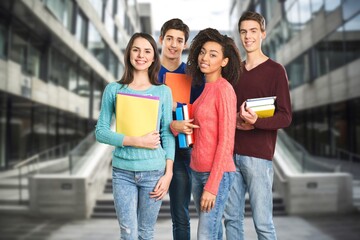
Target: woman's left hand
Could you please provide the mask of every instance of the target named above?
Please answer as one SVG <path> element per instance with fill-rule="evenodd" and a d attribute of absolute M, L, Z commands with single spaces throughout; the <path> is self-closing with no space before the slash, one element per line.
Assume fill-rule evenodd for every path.
<path fill-rule="evenodd" d="M 167 193 L 171 182 L 172 176 L 172 174 L 169 174 L 167 173 L 161 177 L 155 187 L 153 192 L 150 192 L 150 197 L 152 198 L 156 198 L 156 200 L 160 200 L 164 198 L 164 197 Z"/>
<path fill-rule="evenodd" d="M 216 195 L 213 194 L 205 190 L 204 190 L 200 200 L 200 207 L 201 211 L 205 212 L 209 212 L 210 211 L 214 208 L 216 200 Z"/>

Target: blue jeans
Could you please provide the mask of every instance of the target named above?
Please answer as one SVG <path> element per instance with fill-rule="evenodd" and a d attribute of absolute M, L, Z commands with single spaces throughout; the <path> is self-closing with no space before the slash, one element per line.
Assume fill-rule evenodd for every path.
<path fill-rule="evenodd" d="M 149 193 L 153 191 L 160 177 L 164 175 L 164 170 L 146 171 L 141 171 L 137 172 L 124 170 L 116 168 L 113 168 L 112 176 L 113 188 L 114 204 L 120 228 L 120 239 L 126 240 L 145 239 L 153 239 L 155 225 L 162 201 L 157 201 L 150 197 Z"/>
<path fill-rule="evenodd" d="M 227 240 L 244 240 L 244 229 L 243 229 L 245 205 L 245 195 L 248 190 L 249 197 L 255 229 L 259 240 L 272 240 L 277 239 L 275 229 L 273 222 L 273 199 L 272 195 L 273 173 L 274 175 L 272 161 L 258 158 L 240 155 L 235 154 L 236 175 L 225 210 L 224 219 Z"/>
<path fill-rule="evenodd" d="M 192 171 L 192 191 L 195 204 L 196 208 L 199 218 L 197 233 L 197 240 L 213 240 L 222 239 L 222 225 L 221 223 L 226 202 L 227 201 L 235 173 L 233 172 L 225 172 L 220 183 L 218 193 L 216 197 L 215 206 L 211 211 L 207 212 L 202 212 L 200 209 L 200 201 L 203 191 L 205 185 L 207 181 L 210 174 L 209 172 L 198 172 Z"/>
<path fill-rule="evenodd" d="M 191 150 L 181 150 L 177 149 L 176 151 L 174 164 L 173 169 L 173 175 L 171 183 L 169 189 L 170 205 L 172 220 L 173 240 L 190 240 L 190 226 L 189 205 L 191 197 L 191 171 L 189 167 L 191 155 Z"/>

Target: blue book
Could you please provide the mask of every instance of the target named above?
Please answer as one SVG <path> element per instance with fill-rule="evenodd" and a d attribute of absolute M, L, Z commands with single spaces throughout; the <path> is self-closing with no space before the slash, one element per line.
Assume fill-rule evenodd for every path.
<path fill-rule="evenodd" d="M 179 147 L 182 148 L 187 148 L 186 134 L 182 133 L 179 133 L 177 137 L 178 137 Z M 176 107 L 176 120 L 184 120 L 184 117 L 182 107 L 178 107 L 177 109 Z"/>

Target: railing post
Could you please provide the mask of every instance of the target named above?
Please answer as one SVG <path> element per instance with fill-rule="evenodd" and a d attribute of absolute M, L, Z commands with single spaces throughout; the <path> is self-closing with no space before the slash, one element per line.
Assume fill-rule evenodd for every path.
<path fill-rule="evenodd" d="M 19 178 L 18 176 L 19 184 L 19 204 L 23 203 L 22 202 L 22 178 L 21 167 L 18 168 L 19 172 Z"/>
<path fill-rule="evenodd" d="M 73 172 L 72 154 L 69 154 L 69 172 L 71 176 Z"/>

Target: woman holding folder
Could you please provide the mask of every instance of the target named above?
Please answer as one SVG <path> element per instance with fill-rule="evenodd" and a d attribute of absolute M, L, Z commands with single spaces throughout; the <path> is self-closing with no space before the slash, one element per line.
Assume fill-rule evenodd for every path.
<path fill-rule="evenodd" d="M 172 170 L 175 148 L 175 141 L 169 127 L 172 120 L 172 97 L 170 89 L 166 85 L 158 84 L 158 74 L 160 67 L 160 61 L 156 43 L 150 34 L 143 33 L 135 33 L 131 38 L 126 48 L 124 56 L 125 64 L 125 71 L 120 81 L 107 84 L 103 94 L 100 115 L 97 123 L 95 133 L 97 141 L 114 146 L 112 165 L 113 169 L 112 176 L 114 203 L 120 228 L 120 239 L 153 239 L 154 229 L 162 200 L 168 190 L 173 174 Z M 116 97 L 120 93 L 130 96 L 153 96 L 159 98 L 159 116 L 160 128 L 139 136 L 130 136 L 120 132 L 115 132 L 111 130 L 112 115 L 118 118 L 127 118 L 126 114 L 116 116 Z"/>
<path fill-rule="evenodd" d="M 205 77 L 205 86 L 203 91 L 193 104 L 193 111 L 194 123 L 200 127 L 194 129 L 195 140 L 192 152 L 190 166 L 192 170 L 192 193 L 199 218 L 197 238 L 207 240 L 222 239 L 222 226 L 221 222 L 223 213 L 235 172 L 235 166 L 233 160 L 233 153 L 236 122 L 236 96 L 232 85 L 238 81 L 240 74 L 241 59 L 237 48 L 233 40 L 225 35 L 220 34 L 216 29 L 208 28 L 199 32 L 192 41 L 187 62 L 187 73 L 192 77 L 193 81 L 200 81 Z"/>

